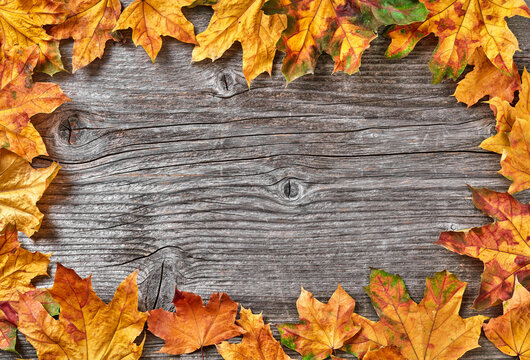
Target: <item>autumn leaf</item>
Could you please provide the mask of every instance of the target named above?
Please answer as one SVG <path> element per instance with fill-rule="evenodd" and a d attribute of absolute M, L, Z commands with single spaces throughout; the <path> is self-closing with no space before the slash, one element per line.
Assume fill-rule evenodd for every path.
<path fill-rule="evenodd" d="M 16 332 L 18 321 L 18 307 L 19 293 L 24 293 L 47 306 L 47 311 L 55 315 L 58 310 L 57 304 L 51 300 L 47 291 L 42 289 L 35 289 L 31 282 L 32 279 L 41 275 L 47 275 L 47 270 L 50 255 L 38 253 L 38 252 L 33 253 L 21 248 L 18 239 L 16 227 L 12 224 L 8 224 L 0 233 L 0 349 L 15 352 L 16 336 Z"/>
<path fill-rule="evenodd" d="M 18 230 L 23 232 L 28 236 L 33 235 L 40 227 L 43 217 L 43 215 L 36 206 L 36 202 L 41 198 L 44 192 L 61 167 L 56 163 L 52 163 L 48 168 L 34 169 L 23 159 L 12 153 L 4 149 L 0 149 L 0 228 L 3 228 L 10 223 L 16 223 Z"/>
<path fill-rule="evenodd" d="M 530 231 L 530 205 L 522 204 L 510 195 L 506 193 L 500 193 L 485 189 L 471 188 L 475 206 L 494 219 L 493 223 L 483 226 L 461 231 L 442 232 L 437 243 L 454 252 L 479 259 L 484 263 L 484 270 L 478 297 L 474 301 L 474 308 L 479 310 L 496 305 L 511 297 L 516 278 L 526 287 L 530 289 L 530 245 L 529 241 Z"/>
<path fill-rule="evenodd" d="M 438 45 L 433 54 L 429 66 L 433 76 L 433 83 L 439 83 L 445 76 L 456 80 L 467 65 L 477 48 L 482 47 L 485 54 L 492 64 L 504 73 L 511 75 L 513 70 L 513 56 L 518 47 L 518 43 L 516 38 L 507 26 L 505 18 L 518 15 L 530 18 L 530 12 L 524 0 L 501 0 L 497 2 L 482 0 L 440 0 L 438 1 L 423 1 L 429 12 L 427 21 L 406 26 L 397 26 L 388 33 L 392 41 L 386 53 L 386 57 L 400 58 L 409 54 L 420 40 L 431 33 L 435 34 L 439 39 Z"/>
<path fill-rule="evenodd" d="M 302 288 L 301 293 L 297 301 L 297 307 L 300 320 L 300 324 L 288 324 L 278 325 L 282 344 L 304 356 L 304 359 L 311 360 L 319 360 L 324 359 L 331 355 L 335 355 L 334 351 L 343 347 L 346 341 L 352 338 L 361 329 L 352 320 L 352 315 L 354 311 L 355 301 L 339 285 L 327 304 L 322 303 L 314 298 L 311 293 Z"/>
<path fill-rule="evenodd" d="M 121 5 L 119 0 L 66 0 L 66 7 L 69 15 L 64 22 L 51 28 L 50 32 L 56 39 L 62 39 L 73 38 L 74 40 L 72 65 L 74 74 L 79 69 L 87 65 L 97 58 L 102 58 L 104 51 L 106 42 L 111 39 L 117 40 L 112 33 L 117 23 L 121 10 Z"/>
<path fill-rule="evenodd" d="M 63 68 L 57 43 L 52 36 L 48 35 L 43 27 L 44 25 L 59 24 L 65 20 L 66 12 L 63 1 L 47 0 L 2 0 L 0 4 L 0 52 L 5 54 L 10 52 L 15 49 L 21 51 L 28 47 L 34 47 L 38 45 L 40 70 L 52 75 Z"/>
<path fill-rule="evenodd" d="M 266 14 L 288 14 L 288 23 L 278 44 L 278 49 L 286 53 L 283 63 L 282 71 L 288 83 L 305 74 L 313 73 L 319 56 L 324 52 L 328 53 L 333 59 L 335 63 L 334 72 L 341 71 L 352 74 L 358 71 L 362 53 L 368 48 L 370 43 L 376 36 L 375 30 L 381 25 L 400 24 L 404 25 L 416 21 L 423 21 L 427 14 L 425 7 L 420 2 L 413 0 L 399 0 L 377 1 L 359 0 L 354 3 L 348 0 L 270 0 L 264 4 L 264 10 Z"/>
<path fill-rule="evenodd" d="M 142 331 L 148 314 L 138 311 L 138 289 L 136 283 L 137 273 L 133 272 L 120 284 L 111 302 L 106 305 L 96 294 L 92 288 L 91 278 L 82 279 L 72 270 L 64 267 L 58 263 L 53 287 L 49 290 L 53 298 L 59 303 L 61 310 L 58 321 L 50 316 L 39 302 L 26 295 L 20 294 L 19 315 L 19 329 L 33 346 L 37 352 L 39 359 L 48 359 L 61 360 L 74 359 L 78 360 L 89 359 L 120 359 L 133 360 L 140 358 L 143 346 L 143 341 L 139 346 L 133 342 Z"/>
<path fill-rule="evenodd" d="M 207 305 L 203 306 L 203 299 L 198 295 L 188 292 L 181 292 L 175 287 L 175 294 L 172 302 L 175 306 L 175 313 L 159 309 L 149 311 L 148 330 L 157 336 L 165 340 L 165 345 L 158 351 L 176 355 L 190 353 L 209 345 L 214 345 L 231 338 L 245 333 L 244 329 L 234 324 L 239 304 L 231 300 L 226 293 L 213 293 Z"/>
<path fill-rule="evenodd" d="M 509 102 L 513 101 L 515 91 L 519 90 L 521 86 L 521 80 L 515 63 L 513 63 L 513 68 L 511 76 L 501 71 L 491 63 L 491 62 L 486 56 L 482 48 L 478 48 L 470 59 L 469 64 L 474 65 L 474 69 L 465 76 L 458 84 L 454 95 L 457 100 L 464 103 L 469 107 L 477 103 L 483 97 L 487 95 L 491 98 L 497 98 Z"/>
<path fill-rule="evenodd" d="M 271 74 L 273 62 L 276 51 L 276 44 L 287 23 L 285 15 L 265 15 L 261 9 L 266 0 L 220 0 L 213 6 L 214 14 L 207 29 L 197 36 L 198 45 L 193 50 L 192 61 L 199 61 L 209 58 L 213 61 L 221 57 L 237 40 L 241 44 L 243 51 L 243 72 L 248 84 L 261 73 L 266 72 Z"/>
<path fill-rule="evenodd" d="M 487 338 L 500 350 L 504 353 L 511 356 L 518 356 L 518 360 L 530 360 L 530 292 L 523 286 L 516 282 L 512 298 L 503 303 L 503 315 L 493 319 L 483 326 Z"/>
<path fill-rule="evenodd" d="M 0 146 L 30 161 L 35 157 L 41 155 L 47 155 L 45 146 L 40 135 L 30 122 L 30 116 L 41 113 L 51 113 L 59 106 L 70 99 L 63 93 L 58 85 L 51 83 L 33 83 L 31 79 L 32 70 L 36 66 L 39 54 L 36 47 L 24 49 L 21 54 L 13 58 L 13 62 L 2 63 L 3 70 L 2 79 L 4 85 L 0 92 Z"/>
<path fill-rule="evenodd" d="M 395 346 L 387 346 L 374 350 L 368 351 L 362 360 L 406 360 L 401 354 L 400 350 Z"/>
<path fill-rule="evenodd" d="M 232 344 L 225 341 L 217 345 L 217 349 L 224 359 L 229 360 L 292 360 L 283 350 L 280 343 L 274 338 L 270 329 L 270 325 L 265 325 L 262 316 L 253 314 L 250 309 L 242 308 L 240 312 L 240 319 L 236 321 L 238 325 L 246 331 L 240 344 Z"/>
<path fill-rule="evenodd" d="M 162 0 L 135 0 L 121 14 L 117 24 L 113 31 L 122 30 L 129 28 L 133 29 L 132 37 L 135 45 L 141 45 L 145 50 L 153 62 L 154 62 L 162 46 L 162 40 L 161 36 L 170 36 L 184 42 L 189 43 L 196 44 L 196 42 L 193 24 L 187 20 L 182 12 L 181 8 L 194 4 L 197 0 L 176 0 L 172 1 Z"/>
<path fill-rule="evenodd" d="M 412 360 L 453 360 L 459 358 L 466 352 L 477 347 L 483 321 L 488 318 L 481 316 L 476 316 L 464 319 L 459 316 L 459 312 L 466 283 L 459 281 L 457 277 L 447 271 L 443 271 L 426 280 L 426 288 L 423 300 L 418 304 L 411 299 L 405 287 L 403 280 L 397 275 L 389 274 L 381 270 L 372 270 L 370 278 L 370 285 L 365 288 L 380 319 L 377 323 L 354 314 L 353 321 L 361 324 L 361 332 L 347 343 L 344 349 L 362 359 L 367 352 L 390 345 L 396 346 L 404 358 Z"/>

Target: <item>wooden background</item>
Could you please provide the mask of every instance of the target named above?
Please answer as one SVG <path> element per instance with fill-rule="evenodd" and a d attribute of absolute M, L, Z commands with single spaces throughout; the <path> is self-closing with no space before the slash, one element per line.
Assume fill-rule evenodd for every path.
<path fill-rule="evenodd" d="M 302 285 L 325 302 L 339 283 L 357 300 L 357 313 L 377 319 L 363 288 L 368 283 L 371 266 L 402 275 L 414 300 L 421 301 L 426 277 L 447 268 L 469 283 L 461 314 L 466 317 L 478 314 L 469 308 L 478 290 L 483 263 L 450 252 L 434 244 L 440 232 L 487 224 L 490 220 L 473 207 L 466 184 L 505 191 L 510 183 L 498 174 L 500 156 L 477 148 L 480 142 L 494 132 L 494 117 L 485 103 L 468 109 L 450 96 L 456 87 L 453 81 L 431 86 L 427 63 L 437 41 L 430 36 L 408 57 L 397 61 L 382 57 L 389 40 L 378 38 L 364 56 L 360 73 L 353 76 L 332 73 L 332 60 L 321 56 L 315 76 L 305 76 L 286 87 L 280 70 L 281 54 L 277 57 L 272 78 L 262 74 L 249 91 L 241 72 L 241 48 L 237 44 L 218 62 L 190 63 L 192 47 L 167 38 L 154 66 L 142 48 L 135 48 L 128 31 L 126 44 L 108 44 L 104 58 L 72 75 L 61 73 L 53 78 L 72 100 L 52 114 L 34 118 L 35 125 L 43 135 L 51 157 L 64 167 L 39 204 L 46 217 L 40 231 L 32 240 L 22 239 L 28 249 L 54 253 L 52 259 L 76 270 L 83 277 L 92 273 L 95 291 L 109 302 L 119 282 L 135 269 L 139 269 L 140 310 L 169 307 L 175 285 L 208 298 L 211 292 L 224 291 L 244 306 L 263 313 L 269 323 L 298 321 L 295 303 Z M 515 55 L 519 68 L 530 67 L 530 20 L 519 18 L 508 21 L 523 50 Z M 200 359 L 200 353 L 178 357 L 154 353 L 163 343 L 148 334 L 143 359 Z M 485 347 L 467 353 L 462 359 L 506 359 L 483 337 L 480 343 Z M 200 32 L 207 26 L 212 9 L 202 8 L 185 11 Z M 36 356 L 21 336 L 19 348 L 24 358 Z M 65 63 L 70 67 L 72 42 L 62 42 Z M 221 359 L 213 347 L 206 351 L 206 359 Z M 494 316 L 502 311 L 499 306 L 483 313 Z M 35 160 L 38 167 L 49 164 L 48 158 Z M 529 192 L 518 195 L 519 200 L 530 201 Z M 39 282 L 42 286 L 52 283 L 49 278 Z M 2 359 L 14 359 L 11 355 L 1 354 Z M 51 80 L 46 76 L 37 76 L 37 80 Z"/>

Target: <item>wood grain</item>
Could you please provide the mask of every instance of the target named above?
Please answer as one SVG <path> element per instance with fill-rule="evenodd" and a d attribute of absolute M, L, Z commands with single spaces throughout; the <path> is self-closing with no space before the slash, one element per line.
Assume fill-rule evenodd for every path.
<path fill-rule="evenodd" d="M 93 273 L 94 289 L 108 302 L 120 281 L 135 269 L 139 269 L 140 309 L 169 308 L 175 282 L 182 290 L 193 291 L 207 298 L 212 291 L 224 291 L 246 307 L 262 312 L 270 323 L 297 321 L 295 302 L 301 285 L 326 302 L 339 282 L 357 301 L 358 313 L 376 319 L 364 289 L 372 266 L 402 275 L 414 300 L 422 300 L 425 277 L 447 268 L 469 283 L 463 305 L 462 316 L 477 315 L 469 308 L 478 291 L 482 264 L 434 245 L 440 231 L 478 226 L 490 221 L 473 207 L 466 184 L 505 191 L 510 183 L 499 174 L 499 155 L 480 150 L 477 144 L 494 132 L 494 119 L 486 104 L 467 109 L 450 96 L 456 87 L 454 81 L 432 86 L 427 63 L 437 41 L 428 37 L 408 58 L 396 61 L 382 57 L 388 41 L 379 37 L 363 57 L 362 69 L 357 75 L 332 74 L 331 58 L 322 56 L 315 75 L 301 78 L 287 87 L 280 72 L 281 56 L 276 59 L 273 76 L 260 75 L 249 90 L 242 75 L 240 46 L 234 46 L 220 61 L 190 64 L 192 47 L 167 38 L 155 65 L 141 48 L 135 48 L 126 32 L 127 44 L 108 44 L 105 56 L 74 75 L 58 74 L 53 78 L 73 101 L 50 115 L 35 118 L 36 127 L 44 136 L 51 157 L 64 167 L 39 204 L 46 216 L 41 230 L 33 240 L 23 239 L 26 248 L 54 254 L 52 259 L 75 269 L 82 277 Z M 515 55 L 519 68 L 530 67 L 530 36 L 528 19 L 509 20 L 523 50 Z M 463 359 L 500 359 L 505 357 L 482 337 L 483 348 L 469 352 Z M 163 343 L 148 334 L 143 359 L 168 359 L 172 357 L 155 353 Z M 202 30 L 207 24 L 212 11 L 204 7 L 185 12 Z M 24 359 L 36 356 L 21 336 L 19 348 Z M 61 44 L 66 64 L 71 62 L 71 41 Z M 206 359 L 221 359 L 214 349 L 207 350 Z M 200 360 L 200 353 L 176 358 Z M 529 193 L 518 195 L 519 200 L 530 201 Z M 492 316 L 502 311 L 498 308 L 483 313 Z M 46 165 L 50 160 L 41 158 L 35 164 Z M 43 279 L 39 285 L 50 284 L 51 279 Z"/>

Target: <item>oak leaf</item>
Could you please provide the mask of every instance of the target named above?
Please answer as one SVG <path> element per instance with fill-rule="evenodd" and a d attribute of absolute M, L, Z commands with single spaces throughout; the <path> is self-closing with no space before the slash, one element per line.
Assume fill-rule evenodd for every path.
<path fill-rule="evenodd" d="M 96 294 L 92 288 L 91 278 L 82 279 L 72 270 L 64 267 L 58 263 L 53 287 L 49 291 L 53 298 L 60 304 L 61 309 L 58 321 L 51 317 L 40 303 L 24 294 L 20 294 L 19 311 L 19 329 L 33 346 L 37 352 L 39 359 L 48 359 L 61 360 L 74 359 L 78 360 L 89 359 L 114 359 L 135 360 L 140 358 L 143 347 L 143 341 L 139 346 L 133 342 L 142 331 L 147 317 L 147 313 L 138 312 L 138 289 L 136 283 L 137 273 L 133 272 L 119 285 L 113 298 L 109 304 L 105 304 Z"/>
<path fill-rule="evenodd" d="M 426 280 L 426 287 L 423 300 L 418 304 L 411 299 L 400 276 L 389 274 L 381 270 L 372 270 L 370 278 L 370 284 L 365 288 L 380 319 L 377 323 L 355 314 L 352 319 L 361 325 L 361 331 L 352 339 L 347 344 L 344 349 L 362 359 L 370 351 L 390 345 L 396 346 L 404 357 L 411 360 L 453 360 L 459 358 L 466 352 L 477 347 L 483 321 L 487 318 L 483 316 L 476 316 L 464 319 L 459 316 L 459 312 L 466 283 L 459 281 L 457 277 L 447 271 L 443 271 Z"/>
<path fill-rule="evenodd" d="M 66 12 L 63 1 L 47 0 L 1 0 L 0 5 L 0 52 L 5 54 L 10 52 L 15 49 L 22 51 L 27 47 L 33 47 L 37 46 L 39 50 L 39 58 L 40 70 L 52 75 L 63 68 L 57 42 L 52 36 L 48 35 L 43 27 L 45 25 L 59 24 L 65 20 Z"/>
<path fill-rule="evenodd" d="M 178 355 L 193 352 L 206 346 L 218 344 L 220 342 L 245 333 L 244 329 L 235 324 L 235 320 L 239 304 L 231 300 L 226 293 L 213 293 L 207 305 L 203 306 L 203 299 L 198 295 L 188 292 L 180 292 L 176 286 L 173 301 L 175 308 L 174 313 L 159 309 L 149 311 L 148 330 L 157 336 L 165 340 L 165 345 L 158 351 L 160 352 Z"/>
<path fill-rule="evenodd" d="M 40 199 L 47 188 L 56 175 L 60 168 L 58 164 L 54 162 L 48 168 L 34 169 L 23 159 L 5 149 L 0 149 L 0 228 L 4 228 L 8 223 L 15 223 L 18 230 L 29 236 L 33 235 L 40 227 L 43 217 L 43 215 L 36 206 L 36 202 Z"/>
<path fill-rule="evenodd" d="M 479 259 L 484 263 L 484 271 L 482 275 L 482 281 L 478 296 L 475 300 L 473 305 L 475 309 L 479 310 L 496 305 L 511 297 L 516 278 L 526 287 L 530 289 L 530 205 L 522 204 L 509 194 L 496 192 L 486 189 L 471 188 L 474 205 L 487 215 L 494 219 L 493 223 L 480 227 L 459 231 L 442 232 L 437 243 L 454 252 Z"/>
<path fill-rule="evenodd" d="M 502 0 L 495 2 L 484 0 L 441 0 L 437 1 L 423 1 L 430 14 L 424 22 L 404 26 L 397 26 L 388 33 L 392 41 L 386 52 L 386 57 L 400 58 L 409 54 L 420 40 L 431 33 L 435 34 L 439 39 L 438 45 L 433 54 L 429 66 L 433 76 L 433 83 L 438 83 L 445 77 L 456 79 L 462 72 L 477 48 L 481 47 L 487 57 L 495 67 L 507 74 L 512 75 L 513 67 L 513 54 L 519 49 L 517 40 L 506 24 L 505 17 L 521 16 L 530 17 L 530 11 L 524 0 Z"/>
<path fill-rule="evenodd" d="M 128 28 L 132 28 L 132 38 L 136 46 L 141 45 L 145 50 L 153 62 L 154 62 L 162 46 L 162 40 L 161 36 L 170 36 L 184 42 L 194 44 L 198 43 L 196 42 L 193 24 L 186 19 L 181 9 L 184 7 L 193 5 L 197 0 L 176 0 L 172 1 L 162 0 L 135 0 L 122 12 L 114 30 L 123 30 Z"/>
<path fill-rule="evenodd" d="M 68 16 L 66 20 L 50 29 L 50 33 L 57 39 L 62 39 L 73 38 L 74 40 L 72 64 L 74 73 L 79 69 L 89 64 L 97 58 L 102 58 L 104 51 L 106 42 L 112 39 L 116 41 L 117 39 L 112 32 L 116 25 L 121 11 L 121 5 L 119 0 L 67 0 L 66 5 Z"/>
<path fill-rule="evenodd" d="M 326 304 L 322 303 L 314 298 L 311 293 L 302 288 L 301 293 L 297 301 L 297 307 L 300 319 L 300 324 L 283 324 L 277 326 L 281 336 L 281 340 L 282 344 L 304 356 L 304 359 L 310 360 L 319 360 L 324 359 L 331 355 L 334 355 L 334 351 L 343 347 L 346 341 L 352 338 L 361 329 L 352 320 L 352 315 L 354 311 L 355 301 L 339 286 Z"/>
<path fill-rule="evenodd" d="M 413 0 L 392 0 L 386 1 L 352 0 L 269 0 L 263 7 L 266 14 L 288 14 L 288 23 L 278 44 L 278 49 L 286 53 L 283 63 L 282 71 L 288 83 L 305 74 L 313 73 L 318 58 L 324 51 L 334 58 L 335 65 L 334 72 L 341 71 L 352 74 L 358 71 L 362 53 L 368 48 L 370 43 L 376 36 L 376 30 L 380 25 L 400 24 L 404 25 L 417 21 L 423 21 L 427 14 L 425 7 L 420 2 Z"/>
<path fill-rule="evenodd" d="M 513 101 L 515 91 L 519 90 L 521 86 L 521 78 L 514 62 L 511 76 L 497 69 L 486 56 L 482 48 L 478 48 L 470 59 L 468 64 L 474 65 L 474 69 L 465 76 L 458 84 L 454 95 L 457 100 L 464 103 L 469 107 L 477 103 L 483 97 L 487 95 L 490 98 L 497 98 L 509 102 Z"/>
<path fill-rule="evenodd" d="M 225 360 L 292 360 L 283 350 L 280 343 L 274 339 L 269 325 L 264 324 L 262 316 L 253 314 L 250 309 L 242 308 L 240 312 L 240 319 L 236 321 L 238 325 L 246 331 L 240 344 L 233 344 L 225 341 L 217 345 L 217 350 Z"/>
<path fill-rule="evenodd" d="M 503 315 L 493 319 L 483 326 L 487 338 L 500 350 L 504 353 L 511 356 L 518 356 L 518 360 L 530 360 L 530 292 L 524 288 L 521 284 L 516 283 L 512 298 L 503 303 Z"/>
<path fill-rule="evenodd" d="M 51 113 L 59 106 L 70 99 L 63 93 L 58 85 L 51 83 L 45 83 L 41 82 L 33 83 L 31 77 L 32 70 L 36 66 L 39 56 L 36 47 L 23 49 L 22 53 L 13 58 L 13 62 L 2 63 L 3 71 L 2 78 L 3 86 L 0 92 L 0 147 L 5 148 L 29 161 L 40 155 L 47 155 L 45 146 L 39 134 L 30 122 L 30 116 L 41 113 Z"/>
<path fill-rule="evenodd" d="M 276 44 L 287 23 L 285 15 L 267 15 L 261 10 L 265 0 L 219 0 L 217 4 L 213 5 L 214 14 L 207 29 L 203 32 L 197 35 L 198 45 L 193 49 L 192 61 L 199 61 L 209 58 L 213 61 L 217 59 L 237 41 L 241 44 L 243 51 L 243 72 L 249 86 L 252 80 L 265 71 L 271 74 L 273 62 L 276 51 Z"/>
<path fill-rule="evenodd" d="M 16 336 L 16 332 L 18 321 L 18 307 L 19 293 L 24 293 L 47 306 L 47 311 L 55 315 L 58 310 L 58 305 L 51 300 L 48 291 L 41 289 L 35 289 L 31 282 L 33 278 L 42 275 L 47 275 L 47 270 L 50 255 L 38 253 L 38 252 L 33 253 L 21 248 L 18 241 L 16 225 L 8 224 L 0 233 L 0 349 L 15 352 Z"/>

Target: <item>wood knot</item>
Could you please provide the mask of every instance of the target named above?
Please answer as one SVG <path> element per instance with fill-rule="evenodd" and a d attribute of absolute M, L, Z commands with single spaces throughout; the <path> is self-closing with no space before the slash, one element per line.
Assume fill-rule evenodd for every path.
<path fill-rule="evenodd" d="M 62 141 L 70 145 L 74 145 L 77 143 L 78 137 L 80 130 L 78 125 L 79 119 L 77 115 L 73 114 L 60 121 L 58 129 L 59 136 Z"/>
<path fill-rule="evenodd" d="M 286 178 L 279 183 L 280 187 L 280 192 L 282 197 L 290 201 L 294 201 L 299 199 L 302 195 L 303 188 L 301 183 L 298 179 L 292 178 Z"/>
<path fill-rule="evenodd" d="M 229 98 L 236 95 L 249 91 L 248 85 L 244 77 L 229 70 L 224 70 L 217 74 L 216 83 L 216 96 L 222 98 Z"/>

